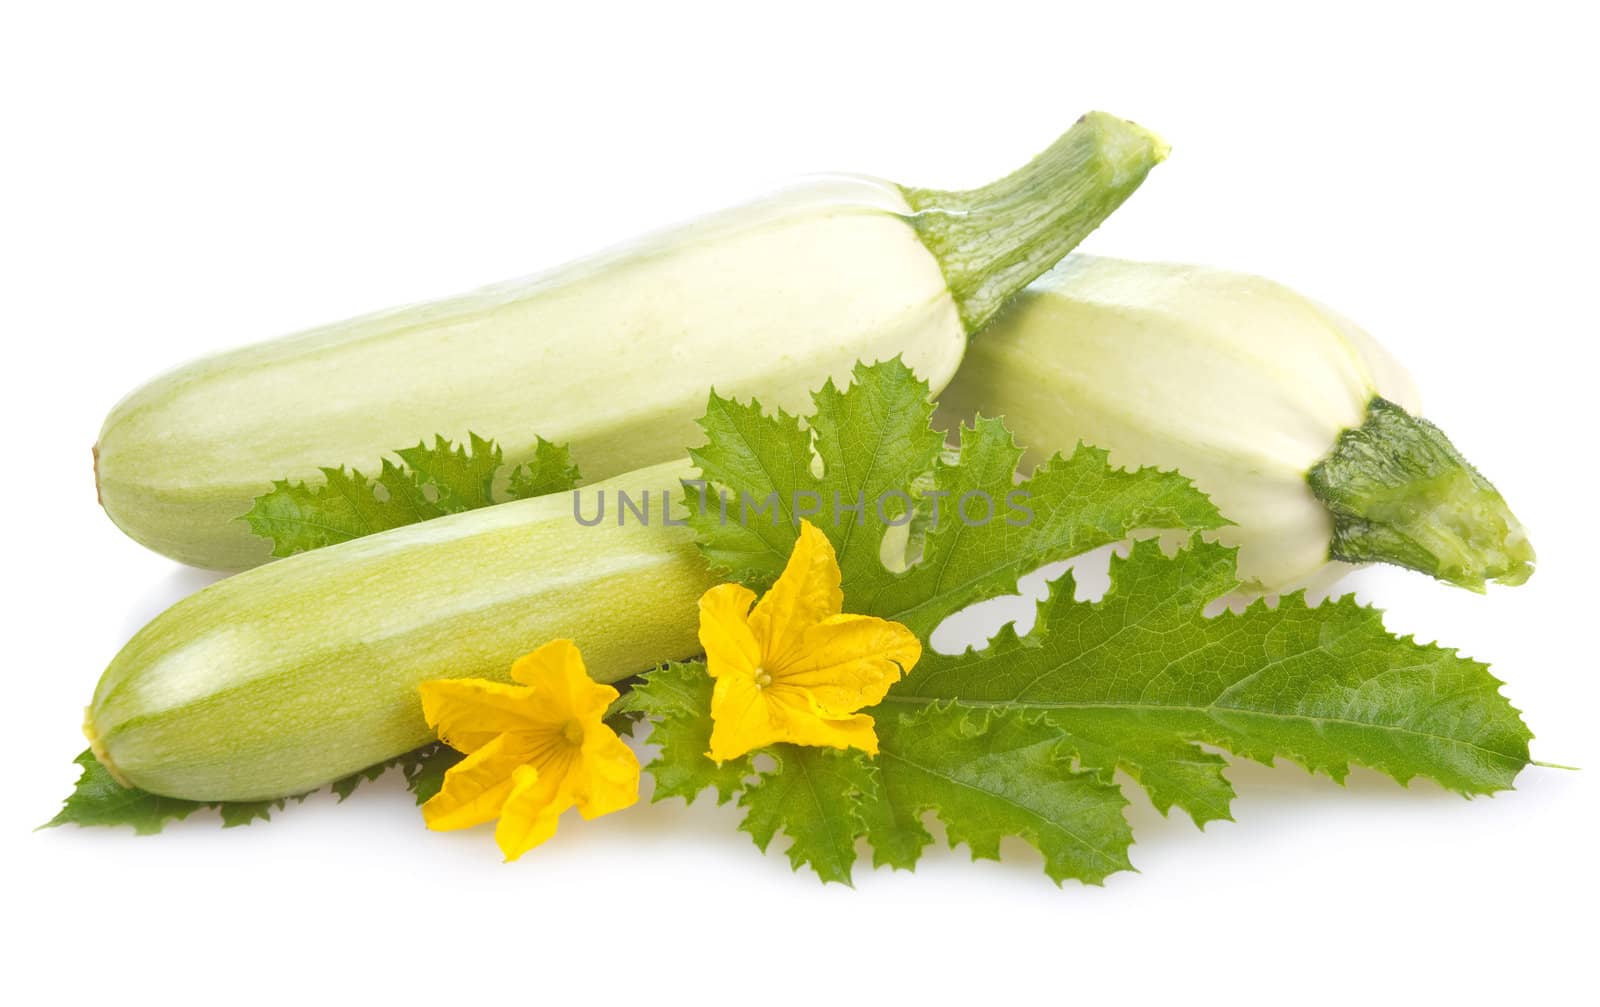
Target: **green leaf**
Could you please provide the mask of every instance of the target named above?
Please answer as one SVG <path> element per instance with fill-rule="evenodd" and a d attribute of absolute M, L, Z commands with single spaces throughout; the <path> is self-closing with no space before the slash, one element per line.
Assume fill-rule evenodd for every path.
<path fill-rule="evenodd" d="M 208 804 L 158 796 L 135 788 L 124 787 L 108 773 L 88 749 L 74 760 L 82 771 L 73 791 L 65 801 L 60 812 L 42 827 L 47 828 L 70 824 L 82 826 L 129 826 L 139 835 L 158 834 L 168 821 L 181 820 Z"/>
<path fill-rule="evenodd" d="M 437 792 L 438 786 L 433 780 L 442 781 L 443 773 L 463 756 L 441 743 L 431 743 L 410 752 L 359 771 L 332 783 L 329 788 L 342 804 L 361 783 L 375 781 L 393 769 L 400 769 L 407 786 L 415 794 L 419 794 L 419 788 L 426 789 L 426 793 L 418 796 L 417 803 L 422 803 Z"/>
<path fill-rule="evenodd" d="M 463 754 L 441 743 L 423 747 L 405 756 L 401 765 L 407 787 L 413 795 L 418 807 L 434 796 L 442 789 L 444 777 L 447 771 L 463 759 Z"/>
<path fill-rule="evenodd" d="M 469 446 L 457 446 L 439 436 L 431 448 L 424 443 L 396 451 L 400 464 L 384 458 L 377 478 L 370 478 L 353 469 L 323 468 L 324 482 L 315 487 L 279 479 L 271 492 L 258 497 L 244 518 L 255 534 L 273 540 L 273 556 L 287 556 L 422 521 L 503 502 L 573 489 L 580 477 L 567 449 L 538 438 L 531 459 L 507 470 L 499 445 L 469 433 Z M 495 489 L 504 472 L 505 490 Z"/>
<path fill-rule="evenodd" d="M 1270 765 L 1280 755 L 1342 781 L 1352 763 L 1376 769 L 1403 783 L 1422 775 L 1467 796 L 1506 790 L 1529 760 L 1530 734 L 1485 666 L 1446 649 L 1387 634 L 1379 613 L 1347 598 L 1309 607 L 1301 593 L 1208 618 L 1204 606 L 1235 585 L 1234 550 L 1199 542 L 1169 558 L 1152 542 L 1140 542 L 1127 558 L 1113 559 L 1111 588 L 1098 603 L 1075 601 L 1070 575 L 1055 583 L 1032 633 L 1020 639 L 1009 626 L 985 649 L 955 656 L 932 654 L 891 691 L 884 708 L 907 709 L 930 703 L 1026 712 L 1057 729 L 1080 765 L 1108 774 L 1123 768 L 1143 785 L 1159 808 L 1184 807 L 1199 822 L 1225 817 L 1231 793 L 1217 763 L 1196 745 L 1204 742 Z"/>
<path fill-rule="evenodd" d="M 512 469 L 507 489 L 508 498 L 513 500 L 528 499 L 553 493 L 570 491 L 579 484 L 581 476 L 578 467 L 573 463 L 568 445 L 557 445 L 545 440 L 537 437 L 534 458 Z"/>
<path fill-rule="evenodd" d="M 156 834 L 170 821 L 181 820 L 200 809 L 217 810 L 224 829 L 270 820 L 272 812 L 284 809 L 289 800 L 302 801 L 311 794 L 265 801 L 198 802 L 166 797 L 118 783 L 87 749 L 74 760 L 82 769 L 80 777 L 60 812 L 42 828 L 71 824 L 82 826 L 129 826 L 138 834 Z M 328 787 L 342 803 L 361 783 L 376 780 L 390 770 L 399 767 L 419 806 L 439 791 L 445 772 L 462 758 L 461 754 L 436 742 L 336 781 Z"/>
<path fill-rule="evenodd" d="M 1070 457 L 1055 456 L 1017 485 L 1013 476 L 1022 453 L 1000 421 L 979 418 L 974 427 L 961 430 L 961 452 L 955 464 L 941 463 L 934 473 L 934 491 L 957 503 L 971 493 L 1000 502 L 1011 492 L 1023 492 L 1028 515 L 1017 514 L 1016 525 L 998 518 L 982 525 L 967 525 L 958 513 L 928 527 L 919 560 L 902 573 L 862 562 L 860 575 L 845 585 L 847 604 L 851 609 L 904 623 L 924 639 L 944 618 L 980 600 L 1015 592 L 1019 578 L 1045 564 L 1126 539 L 1140 529 L 1214 529 L 1228 524 L 1206 497 L 1179 475 L 1150 468 L 1128 471 L 1111 468 L 1103 451 L 1080 445 Z"/>
<path fill-rule="evenodd" d="M 219 812 L 223 828 L 230 828 L 249 825 L 258 820 L 269 821 L 273 811 L 282 810 L 287 802 L 283 799 L 267 801 L 235 802 L 223 802 L 213 805 Z"/>
<path fill-rule="evenodd" d="M 458 446 L 437 435 L 432 449 L 421 442 L 416 446 L 394 451 L 409 471 L 408 475 L 418 487 L 431 487 L 435 506 L 442 515 L 480 508 L 492 504 L 495 476 L 503 462 L 502 451 L 496 444 L 469 433 L 469 446 Z"/>
<path fill-rule="evenodd" d="M 392 769 L 400 770 L 406 786 L 420 806 L 437 793 L 442 786 L 444 774 L 465 756 L 445 744 L 431 743 L 337 781 L 330 786 L 341 802 L 362 782 L 375 781 Z"/>
<path fill-rule="evenodd" d="M 658 747 L 658 754 L 649 767 L 655 782 L 653 802 L 679 796 L 689 803 L 707 789 L 715 790 L 719 805 L 733 798 L 755 770 L 749 757 L 718 764 L 707 755 L 712 727 L 708 716 L 713 684 L 703 662 L 674 663 L 669 663 L 647 674 L 620 702 L 653 718 L 649 742 Z"/>
<path fill-rule="evenodd" d="M 746 786 L 757 775 L 753 758 L 748 756 L 718 764 L 707 755 L 712 727 L 708 713 L 714 684 L 702 662 L 674 662 L 648 673 L 616 706 L 646 713 L 653 719 L 649 740 L 659 751 L 647 767 L 655 780 L 654 802 L 677 796 L 689 803 L 708 789 L 715 791 L 719 805 L 738 795 L 746 813 L 741 825 L 764 851 L 780 831 L 791 839 L 788 852 L 792 867 L 811 866 L 822 880 L 850 884 L 856 839 L 866 827 L 857 810 L 866 795 L 876 794 L 873 768 L 857 753 L 843 753 L 783 745 L 767 750 L 775 768 L 759 775 L 757 785 Z"/>
<path fill-rule="evenodd" d="M 839 391 L 831 380 L 813 398 L 817 411 L 809 428 L 785 413 L 766 417 L 757 401 L 745 405 L 712 392 L 701 425 L 709 443 L 689 452 L 712 490 L 704 501 L 693 486 L 686 495 L 691 522 L 702 550 L 714 569 L 755 586 L 770 584 L 782 570 L 796 538 L 800 512 L 814 502 L 819 511 L 811 519 L 833 537 L 841 563 L 859 575 L 861 567 L 878 567 L 878 544 L 888 523 L 902 519 L 904 500 L 897 496 L 920 475 L 932 470 L 944 437 L 929 427 L 933 411 L 927 387 L 897 358 L 889 362 L 855 369 L 856 382 L 847 393 Z M 813 474 L 812 433 L 825 468 L 821 476 Z M 876 505 L 882 499 L 885 510 L 881 519 Z M 726 501 L 713 490 L 728 489 Z M 852 508 L 859 503 L 863 512 L 859 518 Z M 757 509 L 770 499 L 770 510 Z"/>
<path fill-rule="evenodd" d="M 961 447 L 955 461 L 940 458 L 944 435 L 929 428 L 932 410 L 927 387 L 897 360 L 870 366 L 856 365 L 854 386 L 841 393 L 830 383 L 814 397 L 817 411 L 804 429 L 794 417 L 761 415 L 758 403 L 743 405 L 712 394 L 702 426 L 711 443 L 690 453 L 710 487 L 727 490 L 728 519 L 715 492 L 687 494 L 691 525 L 709 562 L 735 579 L 763 588 L 777 578 L 798 534 L 798 512 L 815 497 L 822 508 L 807 517 L 832 540 L 841 565 L 846 610 L 901 621 L 924 639 L 944 617 L 979 600 L 1014 591 L 1019 577 L 1041 566 L 1125 539 L 1138 529 L 1213 529 L 1228 524 L 1207 498 L 1180 475 L 1148 468 L 1130 472 L 1109 467 L 1105 451 L 1080 446 L 1069 459 L 1056 456 L 1019 484 L 1013 479 L 1022 453 L 1001 421 L 981 418 L 961 432 Z M 918 505 L 920 556 L 907 570 L 890 570 L 881 559 L 884 534 L 909 516 L 894 505 L 909 499 Z M 778 522 L 751 517 L 746 501 L 776 499 Z M 813 472 L 811 433 L 823 472 Z"/>
<path fill-rule="evenodd" d="M 760 775 L 758 783 L 745 789 L 738 803 L 748 811 L 739 828 L 750 833 L 759 849 L 765 852 L 780 829 L 792 840 L 786 853 L 794 870 L 809 865 L 823 882 L 851 883 L 851 868 L 856 858 L 855 839 L 866 831 L 866 823 L 858 808 L 879 801 L 875 767 L 859 753 L 779 744 L 766 751 L 775 762 L 774 770 Z"/>
<path fill-rule="evenodd" d="M 339 803 L 343 803 L 361 783 L 375 781 L 390 769 L 409 756 L 403 756 L 399 759 L 387 761 L 357 772 L 332 783 L 329 788 L 336 796 Z"/>
<path fill-rule="evenodd" d="M 887 713 L 876 718 L 881 750 L 875 761 L 882 783 L 876 803 L 869 792 L 860 797 L 876 864 L 910 868 L 931 838 L 919 820 L 924 812 L 935 811 L 945 825 L 950 845 L 967 844 L 974 858 L 999 860 L 1001 838 L 1018 835 L 1044 854 L 1046 874 L 1058 883 L 1069 877 L 1096 884 L 1112 873 L 1132 868 L 1127 855 L 1133 836 L 1122 812 L 1127 802 L 1118 786 L 1096 773 L 1077 771 L 1057 729 L 1018 710 L 1001 708 L 974 710 L 950 704 L 925 707 L 908 715 Z"/>
<path fill-rule="evenodd" d="M 710 443 L 692 453 L 711 491 L 688 486 L 691 520 L 708 560 L 734 578 L 764 588 L 780 573 L 804 515 L 828 535 L 839 555 L 845 609 L 904 622 L 925 640 L 939 622 L 977 600 L 1014 592 L 1018 577 L 1043 565 L 1154 529 L 1181 529 L 1187 544 L 1172 556 L 1148 538 L 1112 562 L 1111 588 L 1099 602 L 1077 602 L 1071 576 L 1056 581 L 1027 637 L 1008 625 L 983 649 L 954 656 L 930 651 L 873 711 L 881 750 L 875 758 L 776 745 L 777 770 L 750 781 L 746 772 L 715 781 L 708 758 L 710 681 L 703 671 L 657 672 L 642 687 L 674 700 L 641 707 L 657 718 L 664 756 L 649 768 L 672 779 L 671 792 L 740 791 L 746 826 L 763 849 L 780 830 L 793 837 L 791 862 L 810 865 L 826 880 L 848 881 L 856 838 L 867 837 L 877 863 L 910 868 L 931 840 L 922 817 L 937 814 L 952 844 L 967 844 L 975 857 L 997 857 L 1003 836 L 1020 836 L 1041 851 L 1049 877 L 1095 883 L 1128 866 L 1130 836 L 1116 772 L 1131 777 L 1163 814 L 1180 807 L 1200 825 L 1232 816 L 1226 760 L 1203 745 L 1269 764 L 1282 756 L 1340 780 L 1357 763 L 1404 782 L 1421 775 L 1468 796 L 1506 789 L 1529 760 L 1529 733 L 1484 665 L 1385 631 L 1379 614 L 1348 599 L 1311 607 L 1300 594 L 1207 618 L 1206 606 L 1238 587 L 1234 551 L 1201 538 L 1227 523 L 1205 496 L 1174 472 L 1115 470 L 1104 452 L 1082 446 L 1015 482 L 1020 452 L 1001 421 L 980 418 L 963 431 L 953 457 L 929 429 L 928 389 L 896 361 L 856 369 L 854 386 L 842 392 L 830 384 L 815 396 L 816 413 L 804 421 L 712 395 L 703 427 Z M 934 508 L 969 497 L 1009 503 L 1018 489 L 1029 520 L 937 518 Z M 899 554 L 886 546 L 888 526 L 909 517 L 913 523 Z M 751 524 L 739 504 L 771 500 L 770 516 Z M 893 492 L 901 502 L 878 511 L 873 498 Z"/>
<path fill-rule="evenodd" d="M 54 827 L 70 823 L 80 826 L 127 826 L 142 835 L 159 833 L 169 821 L 183 820 L 198 809 L 219 810 L 222 827 L 229 828 L 269 820 L 272 812 L 283 808 L 289 798 L 246 802 L 199 802 L 162 796 L 118 783 L 87 749 L 73 761 L 82 768 L 79 779 L 60 812 L 42 828 Z M 298 795 L 297 801 L 308 795 Z"/>

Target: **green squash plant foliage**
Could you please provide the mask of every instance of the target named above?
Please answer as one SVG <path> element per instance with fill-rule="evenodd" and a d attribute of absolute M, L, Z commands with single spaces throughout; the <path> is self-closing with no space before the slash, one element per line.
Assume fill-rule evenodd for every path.
<path fill-rule="evenodd" d="M 981 418 L 961 431 L 959 456 L 945 459 L 926 387 L 897 362 L 858 368 L 849 390 L 823 387 L 806 422 L 713 395 L 703 422 L 709 443 L 691 454 L 709 484 L 736 499 L 799 501 L 836 546 L 846 610 L 903 622 L 925 639 L 941 621 L 975 601 L 1014 591 L 1019 575 L 1147 529 L 1184 529 L 1189 541 L 1173 556 L 1147 538 L 1112 563 L 1110 590 L 1098 602 L 1078 602 L 1070 575 L 1055 582 L 1028 635 L 1008 627 L 981 649 L 952 656 L 929 652 L 875 709 L 879 755 L 775 745 L 765 773 L 750 759 L 718 766 L 706 757 L 711 681 L 699 664 L 670 664 L 652 673 L 624 701 L 654 718 L 656 798 L 693 797 L 707 789 L 746 808 L 743 826 L 764 850 L 780 830 L 789 836 L 788 858 L 828 881 L 849 882 L 860 837 L 868 840 L 875 865 L 911 868 L 931 840 L 922 816 L 937 813 L 952 845 L 967 844 L 974 857 L 997 858 L 1003 836 L 1020 836 L 1042 852 L 1049 877 L 1095 883 L 1130 866 L 1126 797 L 1112 775 L 1123 769 L 1163 813 L 1180 807 L 1198 824 L 1231 817 L 1226 760 L 1203 745 L 1269 764 L 1281 756 L 1342 781 L 1351 764 L 1371 767 L 1403 783 L 1420 775 L 1467 796 L 1506 790 L 1529 761 L 1530 734 L 1483 663 L 1385 632 L 1379 613 L 1347 599 L 1311 606 L 1300 593 L 1208 618 L 1205 607 L 1238 586 L 1234 553 L 1202 535 L 1227 523 L 1205 497 L 1174 472 L 1113 470 L 1103 452 L 1085 447 L 1047 461 L 1017 487 L 1012 480 L 1021 452 L 1001 421 Z M 719 497 L 690 488 L 691 520 L 707 558 L 730 577 L 764 588 L 782 568 L 799 525 L 793 508 L 777 521 L 724 522 Z M 913 561 L 901 571 L 883 564 L 878 510 L 831 506 L 905 493 L 924 515 L 936 498 L 950 504 L 975 491 L 1000 501 L 1024 489 L 1031 522 L 923 522 Z"/>

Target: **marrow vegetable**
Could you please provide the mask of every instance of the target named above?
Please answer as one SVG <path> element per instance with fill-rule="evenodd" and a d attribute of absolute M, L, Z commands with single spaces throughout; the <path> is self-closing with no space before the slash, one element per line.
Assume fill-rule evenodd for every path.
<path fill-rule="evenodd" d="M 112 520 L 134 539 L 177 560 L 205 567 L 239 570 L 268 560 L 270 548 L 239 519 L 276 480 L 316 480 L 321 465 L 369 471 L 392 445 L 441 435 L 460 442 L 473 430 L 494 430 L 512 466 L 530 459 L 539 435 L 571 446 L 575 463 L 592 479 L 675 459 L 694 436 L 693 420 L 709 386 L 793 411 L 827 378 L 845 379 L 855 361 L 901 356 L 938 391 L 953 375 L 969 341 L 1007 298 L 1061 258 L 1135 190 L 1167 149 L 1155 135 L 1109 115 L 1092 112 L 1028 165 L 1000 181 L 964 193 L 912 188 L 865 177 L 827 177 L 533 278 L 492 286 L 461 297 L 374 314 L 191 363 L 134 391 L 109 414 L 95 450 L 99 499 Z"/>
<path fill-rule="evenodd" d="M 1477 591 L 1489 580 L 1518 585 L 1532 574 L 1535 555 L 1527 536 L 1498 491 L 1467 462 L 1438 428 L 1416 416 L 1419 396 L 1406 372 L 1367 333 L 1334 312 L 1264 278 L 1206 268 L 1072 256 L 1018 297 L 975 343 L 940 403 L 950 416 L 1003 415 L 1035 464 L 1081 440 L 1107 450 L 1114 465 L 1176 468 L 1202 489 L 1237 526 L 1221 533 L 1222 542 L 1239 545 L 1238 568 L 1245 587 L 1270 593 L 1333 580 L 1352 563 L 1389 562 Z"/>
<path fill-rule="evenodd" d="M 629 474 L 614 485 L 637 501 L 648 487 L 649 524 L 635 518 L 587 527 L 574 520 L 574 497 L 561 493 L 445 517 L 297 555 L 226 579 L 178 603 L 143 628 L 111 662 L 96 690 L 84 724 L 96 756 L 119 781 L 165 796 L 205 801 L 266 799 L 307 791 L 433 740 L 420 711 L 417 686 L 424 679 L 455 677 L 505 678 L 513 660 L 539 642 L 564 636 L 578 642 L 593 678 L 607 683 L 653 667 L 666 657 L 696 654 L 696 600 L 713 582 L 686 526 L 663 523 L 664 492 L 695 472 L 686 460 Z"/>

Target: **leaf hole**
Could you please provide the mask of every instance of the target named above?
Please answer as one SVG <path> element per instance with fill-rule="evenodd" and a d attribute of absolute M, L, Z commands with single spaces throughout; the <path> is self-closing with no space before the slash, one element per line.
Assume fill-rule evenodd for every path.
<path fill-rule="evenodd" d="M 1071 588 L 1075 601 L 1091 603 L 1102 599 L 1110 585 L 1110 565 L 1113 554 L 1126 556 L 1131 544 L 1124 542 L 1101 547 L 1069 559 L 1048 564 L 1020 577 L 1016 593 L 997 596 L 975 603 L 948 616 L 930 633 L 930 644 L 937 653 L 960 654 L 969 649 L 983 650 L 1010 624 L 1018 636 L 1026 636 L 1036 624 L 1039 605 L 1048 598 L 1053 584 L 1070 573 L 1072 580 L 1061 589 Z"/>

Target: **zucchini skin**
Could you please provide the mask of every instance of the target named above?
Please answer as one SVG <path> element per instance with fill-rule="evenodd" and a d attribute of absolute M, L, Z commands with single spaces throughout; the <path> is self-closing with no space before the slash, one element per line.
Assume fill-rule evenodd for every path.
<path fill-rule="evenodd" d="M 652 522 L 582 526 L 573 518 L 573 494 L 565 493 L 459 514 L 298 555 L 223 580 L 174 605 L 140 630 L 114 658 L 96 689 L 85 727 L 102 762 L 123 781 L 164 796 L 206 801 L 267 799 L 304 792 L 432 741 L 421 712 L 416 683 L 432 678 L 477 677 L 506 680 L 513 659 L 556 637 L 574 638 L 596 680 L 615 681 L 665 660 L 698 653 L 696 603 L 713 582 L 687 528 L 662 525 L 659 493 L 694 475 L 687 461 L 653 467 L 584 491 L 588 507 L 596 489 L 651 490 Z"/>
<path fill-rule="evenodd" d="M 1239 547 L 1238 570 L 1245 592 L 1275 593 L 1329 585 L 1353 567 L 1329 558 L 1334 520 L 1308 484 L 1307 473 L 1333 449 L 1342 432 L 1360 426 L 1369 402 L 1378 395 L 1416 413 L 1420 398 L 1411 377 L 1370 335 L 1340 315 L 1277 282 L 1252 275 L 1193 265 L 1139 262 L 1074 254 L 1020 293 L 976 340 L 960 372 L 940 399 L 941 420 L 950 425 L 975 413 L 1002 416 L 1025 450 L 1024 465 L 1035 465 L 1081 441 L 1106 449 L 1114 466 L 1176 469 L 1190 478 L 1235 525 L 1218 532 L 1219 541 Z"/>
<path fill-rule="evenodd" d="M 239 519 L 277 479 L 317 481 L 322 466 L 373 470 L 388 451 L 437 436 L 463 442 L 470 431 L 496 440 L 511 464 L 529 460 L 539 436 L 568 446 L 585 477 L 597 479 L 678 458 L 700 436 L 695 425 L 709 388 L 798 413 L 827 379 L 844 383 L 855 363 L 900 357 L 938 394 L 960 365 L 968 341 L 1007 299 L 1068 252 L 1122 204 L 1166 154 L 1166 144 L 1141 126 L 1091 111 L 1029 163 L 991 184 L 964 191 L 916 189 L 862 176 L 824 177 L 532 278 L 494 286 L 461 297 L 384 312 L 200 360 L 148 383 L 112 409 L 96 448 L 96 483 L 105 512 L 132 538 L 183 563 L 240 570 L 267 561 L 271 549 Z"/>
<path fill-rule="evenodd" d="M 586 479 L 600 479 L 678 457 L 699 435 L 695 424 L 709 387 L 793 411 L 826 379 L 845 380 L 855 362 L 899 355 L 938 391 L 954 375 L 968 337 L 938 261 L 909 222 L 910 208 L 892 182 L 828 176 L 531 278 L 493 286 L 456 298 L 386 311 L 195 361 L 139 387 L 110 412 L 95 447 L 97 488 L 104 511 L 129 537 L 180 562 L 224 571 L 248 568 L 270 560 L 270 546 L 239 519 L 276 479 L 318 481 L 322 465 L 373 471 L 392 449 L 441 435 L 460 442 L 471 432 L 496 439 L 513 465 L 531 457 L 538 436 L 569 446 Z"/>

